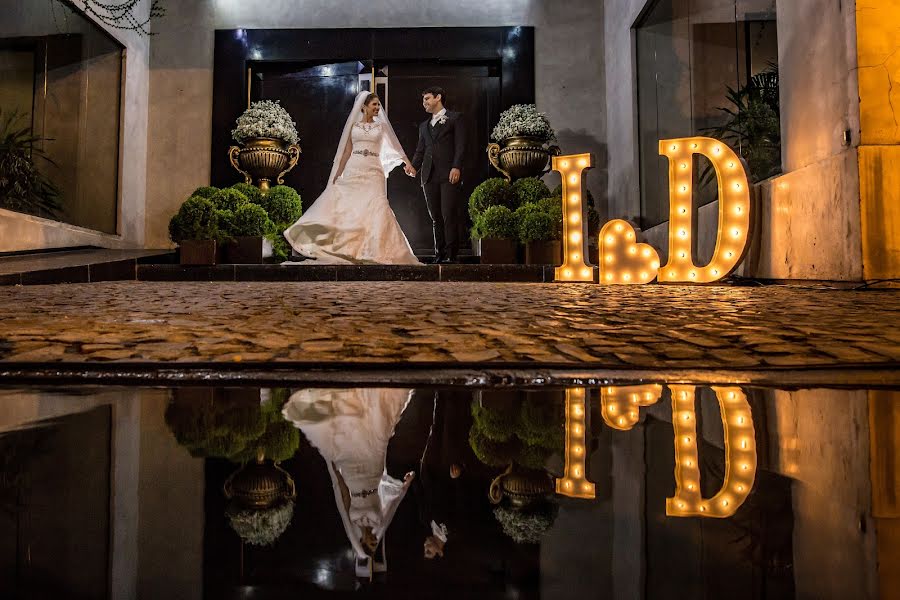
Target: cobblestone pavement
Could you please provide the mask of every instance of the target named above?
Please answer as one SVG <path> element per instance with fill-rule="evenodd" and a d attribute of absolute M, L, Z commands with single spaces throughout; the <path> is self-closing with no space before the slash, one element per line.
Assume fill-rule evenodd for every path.
<path fill-rule="evenodd" d="M 363 282 L 333 283 L 115 283 L 0 288 L 0 363 L 92 363 L 111 361 L 140 363 L 295 362 L 346 365 L 376 363 L 391 365 L 414 363 L 442 367 L 474 363 L 614 369 L 792 369 L 861 366 L 894 370 L 900 361 L 900 291 L 855 291 L 785 287 L 702 287 L 444 283 Z"/>

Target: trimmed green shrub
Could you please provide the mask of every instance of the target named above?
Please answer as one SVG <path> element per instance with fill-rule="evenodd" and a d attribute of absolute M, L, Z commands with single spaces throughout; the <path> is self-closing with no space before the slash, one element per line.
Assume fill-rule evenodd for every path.
<path fill-rule="evenodd" d="M 231 188 L 226 188 L 215 193 L 210 199 L 217 209 L 222 210 L 229 210 L 236 213 L 239 208 L 247 204 L 248 200 L 246 196 L 238 190 Z"/>
<path fill-rule="evenodd" d="M 498 239 L 515 240 L 517 237 L 517 227 L 514 213 L 507 206 L 490 206 L 480 215 L 476 219 L 474 223 L 472 232 L 474 237 L 478 239 Z"/>
<path fill-rule="evenodd" d="M 516 196 L 518 206 L 528 203 L 534 203 L 551 195 L 550 190 L 541 179 L 534 177 L 530 177 L 517 180 L 513 184 L 513 189 Z"/>
<path fill-rule="evenodd" d="M 197 196 L 209 199 L 219 191 L 219 188 L 211 186 L 203 186 L 196 189 L 190 196 Z"/>
<path fill-rule="evenodd" d="M 271 188 L 266 195 L 252 201 L 265 209 L 270 219 L 281 229 L 285 229 L 299 219 L 302 215 L 302 208 L 301 197 L 291 186 L 279 185 Z"/>
<path fill-rule="evenodd" d="M 536 203 L 530 203 L 518 208 L 515 212 L 519 242 L 526 243 L 558 239 L 554 219 L 548 211 L 546 206 Z"/>
<path fill-rule="evenodd" d="M 235 216 L 234 212 L 229 210 L 217 210 L 219 234 L 220 240 L 230 240 L 237 235 Z"/>
<path fill-rule="evenodd" d="M 282 461 L 292 457 L 300 443 L 299 430 L 282 418 L 281 411 L 283 402 L 275 398 L 266 403 L 217 397 L 208 402 L 194 398 L 180 398 L 176 393 L 166 410 L 165 420 L 177 441 L 195 457 L 219 457 L 238 463 L 254 461 L 258 450 L 262 450 L 267 458 L 276 461 Z"/>
<path fill-rule="evenodd" d="M 169 225 L 169 235 L 173 242 L 179 243 L 184 240 L 216 240 L 220 238 L 221 232 L 219 228 L 219 217 L 215 205 L 208 199 L 197 196 L 193 196 L 182 204 L 179 210 L 171 219 Z"/>
<path fill-rule="evenodd" d="M 259 200 L 261 196 L 261 193 L 258 187 L 244 182 L 240 182 L 231 186 L 231 188 L 243 194 L 247 199 L 249 201 L 253 203 L 260 204 Z"/>
<path fill-rule="evenodd" d="M 238 207 L 234 214 L 234 226 L 233 231 L 235 236 L 263 236 L 273 233 L 275 227 L 265 210 L 260 206 L 251 203 L 247 203 Z"/>
<path fill-rule="evenodd" d="M 540 470 L 549 456 L 555 452 L 563 452 L 565 436 L 564 424 L 565 420 L 564 403 L 543 397 L 526 397 L 523 401 L 510 407 L 498 408 L 483 406 L 475 400 L 471 406 L 473 421 L 469 434 L 470 446 L 480 462 L 490 466 L 505 466 L 512 463 Z"/>
<path fill-rule="evenodd" d="M 469 199 L 469 214 L 473 221 L 490 206 L 505 206 L 512 209 L 516 207 L 516 200 L 515 193 L 512 186 L 504 178 L 491 178 L 478 185 L 473 191 Z"/>

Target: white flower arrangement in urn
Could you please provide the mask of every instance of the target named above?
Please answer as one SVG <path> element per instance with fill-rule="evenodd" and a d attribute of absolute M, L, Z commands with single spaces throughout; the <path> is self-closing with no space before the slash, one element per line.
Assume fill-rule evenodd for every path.
<path fill-rule="evenodd" d="M 284 184 L 283 176 L 296 165 L 301 151 L 298 144 L 299 138 L 295 123 L 288 112 L 278 101 L 262 100 L 251 104 L 237 119 L 236 126 L 232 131 L 232 137 L 240 146 L 230 146 L 228 153 L 232 166 L 243 175 L 246 183 L 257 185 L 262 194 L 266 194 L 273 180 L 278 184 Z"/>
<path fill-rule="evenodd" d="M 517 104 L 502 112 L 499 120 L 490 137 L 496 142 L 488 146 L 487 150 L 490 163 L 509 180 L 519 179 L 527 177 L 538 177 L 545 173 L 551 156 L 560 154 L 560 149 L 551 143 L 556 141 L 556 134 L 545 113 L 539 112 L 535 104 Z"/>
<path fill-rule="evenodd" d="M 541 140 L 546 143 L 556 141 L 556 135 L 545 113 L 537 111 L 536 104 L 517 104 L 502 112 L 499 121 L 492 131 L 491 137 L 494 141 L 501 142 L 514 137 L 528 137 Z"/>

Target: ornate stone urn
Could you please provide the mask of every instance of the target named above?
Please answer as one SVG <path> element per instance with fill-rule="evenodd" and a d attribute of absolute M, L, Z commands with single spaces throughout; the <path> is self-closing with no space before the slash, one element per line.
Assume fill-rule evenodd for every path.
<path fill-rule="evenodd" d="M 266 509 L 288 500 L 294 500 L 296 496 L 296 489 L 294 480 L 286 471 L 271 461 L 266 461 L 261 453 L 255 463 L 248 463 L 230 475 L 224 484 L 223 489 L 226 498 L 233 501 L 242 508 L 249 509 Z"/>
<path fill-rule="evenodd" d="M 505 497 L 509 499 L 511 505 L 516 508 L 524 508 L 543 501 L 554 492 L 554 481 L 552 476 L 543 470 L 528 469 L 511 464 L 504 473 L 495 478 L 492 482 L 489 491 L 489 499 L 494 504 L 499 504 Z"/>
<path fill-rule="evenodd" d="M 539 177 L 548 171 L 551 157 L 560 155 L 561 151 L 559 147 L 554 145 L 546 146 L 545 142 L 538 138 L 523 136 L 514 136 L 504 140 L 500 143 L 490 143 L 487 148 L 488 158 L 492 165 L 510 181 L 527 177 Z"/>
<path fill-rule="evenodd" d="M 229 160 L 232 166 L 245 177 L 245 182 L 258 186 L 264 195 L 268 192 L 271 182 L 278 184 L 284 184 L 283 176 L 296 166 L 301 152 L 299 145 L 295 144 L 288 144 L 283 140 L 271 138 L 248 138 L 242 146 L 231 146 L 228 151 Z"/>

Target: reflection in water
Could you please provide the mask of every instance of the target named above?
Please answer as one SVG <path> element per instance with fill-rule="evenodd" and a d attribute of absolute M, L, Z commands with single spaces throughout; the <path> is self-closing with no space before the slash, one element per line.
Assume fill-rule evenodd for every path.
<path fill-rule="evenodd" d="M 780 391 L 732 386 L 648 384 L 544 391 L 432 389 L 178 389 L 172 390 L 0 391 L 0 571 L 0 597 L 49 597 L 35 590 L 85 590 L 84 597 L 117 597 L 125 586 L 138 587 L 137 597 L 325 597 L 353 591 L 396 597 L 560 598 L 577 597 L 683 597 L 814 598 L 879 597 L 875 591 L 896 589 L 891 573 L 878 567 L 896 557 L 898 420 L 900 396 L 894 391 L 812 390 Z"/>
<path fill-rule="evenodd" d="M 724 430 L 725 460 L 725 474 L 723 488 L 710 499 L 702 499 L 700 488 L 700 472 L 695 409 L 695 386 L 673 385 L 671 389 L 675 450 L 675 467 L 676 489 L 675 496 L 666 500 L 666 514 L 670 516 L 695 516 L 723 518 L 732 516 L 747 498 L 755 480 L 757 461 L 755 436 L 750 408 L 743 391 L 739 388 L 713 388 L 717 397 Z"/>
<path fill-rule="evenodd" d="M 384 537 L 400 503 L 406 495 L 415 473 L 409 472 L 402 481 L 389 475 L 386 466 L 388 443 L 409 401 L 412 391 L 403 389 L 305 389 L 293 394 L 283 410 L 283 417 L 300 429 L 325 460 L 334 490 L 334 497 L 348 539 L 356 554 L 356 576 L 371 578 L 374 572 L 387 571 Z"/>

